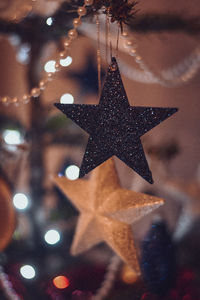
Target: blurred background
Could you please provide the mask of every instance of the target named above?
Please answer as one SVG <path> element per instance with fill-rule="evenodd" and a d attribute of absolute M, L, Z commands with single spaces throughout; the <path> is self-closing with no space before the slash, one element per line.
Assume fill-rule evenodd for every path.
<path fill-rule="evenodd" d="M 129 36 L 132 48 L 126 42 L 120 35 L 118 59 L 122 77 L 130 105 L 142 106 L 179 107 L 178 113 L 143 136 L 142 140 L 153 175 L 155 183 L 152 187 L 115 157 L 115 160 L 122 187 L 163 197 L 166 201 L 164 206 L 133 226 L 133 232 L 137 244 L 143 272 L 142 278 L 137 278 L 135 273 L 122 263 L 119 267 L 109 295 L 104 299 L 141 299 L 154 300 L 158 299 L 191 300 L 200 300 L 199 282 L 200 278 L 199 251 L 200 247 L 199 231 L 200 201 L 200 130 L 199 111 L 200 78 L 199 68 L 200 64 L 199 25 L 200 6 L 198 0 L 188 1 L 140 1 L 136 5 L 137 11 L 129 28 Z M 72 180 L 77 179 L 79 175 L 79 169 L 87 141 L 87 134 L 57 110 L 54 106 L 54 102 L 82 104 L 98 104 L 97 41 L 97 31 L 95 21 L 91 16 L 83 18 L 83 24 L 79 28 L 79 37 L 73 42 L 68 54 L 60 62 L 63 67 L 40 96 L 23 105 L 0 104 L 0 183 L 0 299 L 48 299 L 89 299 L 101 285 L 109 262 L 114 253 L 103 243 L 78 257 L 71 257 L 69 251 L 77 219 L 78 213 L 63 194 L 54 185 L 52 179 L 54 175 L 60 174 Z M 44 77 L 49 73 L 55 73 L 55 63 L 69 29 L 71 29 L 78 5 L 82 5 L 82 1 L 46 0 L 0 0 L 0 97 L 8 96 L 20 99 Z M 108 65 L 105 56 L 105 17 L 100 17 L 102 69 L 102 81 Z M 114 45 L 116 41 L 116 29 L 114 23 L 111 27 L 111 37 Z M 140 57 L 130 55 L 132 49 L 136 49 Z M 141 60 L 148 69 L 141 68 Z"/>

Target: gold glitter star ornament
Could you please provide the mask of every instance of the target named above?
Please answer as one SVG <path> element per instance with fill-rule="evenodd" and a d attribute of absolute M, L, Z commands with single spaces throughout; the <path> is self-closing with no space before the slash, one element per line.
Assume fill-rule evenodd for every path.
<path fill-rule="evenodd" d="M 110 159 L 95 169 L 92 174 L 90 180 L 79 179 L 75 181 L 71 181 L 64 177 L 57 177 L 53 180 L 56 184 L 70 200 L 79 211 L 80 215 L 73 242 L 71 252 L 74 256 L 82 252 L 85 251 L 99 243 L 105 241 L 121 258 L 125 262 L 139 274 L 140 271 L 131 225 L 163 204 L 163 200 L 159 198 L 131 191 L 121 188 L 115 167 L 113 159 Z"/>

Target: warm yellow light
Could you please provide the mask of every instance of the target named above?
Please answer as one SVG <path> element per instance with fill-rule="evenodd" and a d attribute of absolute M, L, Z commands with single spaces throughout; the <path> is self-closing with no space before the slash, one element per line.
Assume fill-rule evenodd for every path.
<path fill-rule="evenodd" d="M 127 284 L 132 284 L 136 282 L 138 278 L 138 277 L 137 273 L 127 265 L 124 265 L 122 268 L 121 277 L 122 281 Z"/>
<path fill-rule="evenodd" d="M 65 276 L 58 276 L 54 278 L 53 281 L 54 286 L 59 289 L 63 289 L 67 288 L 70 284 L 68 278 Z"/>

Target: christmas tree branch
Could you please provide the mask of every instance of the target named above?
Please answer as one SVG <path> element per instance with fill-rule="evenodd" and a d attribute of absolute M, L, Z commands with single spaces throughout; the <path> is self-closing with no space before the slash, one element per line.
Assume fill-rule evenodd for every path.
<path fill-rule="evenodd" d="M 27 41 L 38 40 L 48 41 L 49 40 L 56 40 L 65 35 L 68 27 L 71 21 L 74 14 L 67 11 L 63 11 L 63 8 L 52 17 L 54 21 L 52 26 L 47 26 L 46 19 L 39 16 L 34 16 L 28 17 L 19 23 L 6 22 L 6 21 L 0 19 L 0 33 L 8 35 L 11 34 L 15 34 L 19 35 L 22 39 Z M 155 33 L 165 33 L 163 32 L 173 33 L 180 32 L 194 36 L 200 34 L 200 19 L 198 16 L 188 17 L 172 14 L 165 13 L 167 14 L 148 14 L 142 15 L 138 14 L 128 23 L 131 30 L 140 34 Z"/>

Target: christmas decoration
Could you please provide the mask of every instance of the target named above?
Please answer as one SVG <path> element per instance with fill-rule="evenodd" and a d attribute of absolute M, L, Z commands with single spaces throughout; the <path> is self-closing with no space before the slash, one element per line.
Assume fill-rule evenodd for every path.
<path fill-rule="evenodd" d="M 193 49 L 190 54 L 185 57 L 181 62 L 179 61 L 172 66 L 162 70 L 158 71 L 153 70 L 151 66 L 146 64 L 145 59 L 137 50 L 138 44 L 137 44 L 133 34 L 126 27 L 119 37 L 120 37 L 118 46 L 121 52 L 125 52 L 129 54 L 131 62 L 135 61 L 136 67 L 129 63 L 124 61 L 121 57 L 118 59 L 121 71 L 123 75 L 131 80 L 147 84 L 158 84 L 165 87 L 172 87 L 177 86 L 184 85 L 190 81 L 198 74 L 200 67 L 200 47 L 198 46 Z M 93 24 L 84 22 L 80 28 L 81 32 L 92 39 L 96 40 L 96 32 Z M 106 35 L 102 27 L 100 31 L 100 35 L 104 38 L 100 41 L 103 43 Z M 113 33 L 111 37 L 112 42 L 115 43 L 116 37 Z M 144 22 L 141 17 L 141 22 L 142 24 L 138 25 L 142 27 L 146 21 Z M 135 32 L 136 27 L 133 27 Z"/>
<path fill-rule="evenodd" d="M 200 300 L 200 265 L 199 261 L 200 245 L 199 197 L 198 182 L 191 182 L 195 169 L 199 162 L 198 127 L 199 87 L 197 75 L 200 67 L 200 49 L 198 45 L 199 21 L 197 1 L 180 1 L 171 5 L 170 1 L 143 2 L 111 0 L 0 0 L 1 64 L 0 104 L 2 107 L 0 119 L 0 173 L 9 191 L 8 198 L 18 212 L 16 221 L 18 225 L 12 239 L 1 249 L 0 266 L 0 299 L 57 300 L 73 299 L 86 300 L 119 300 Z M 147 232 L 153 216 L 149 215 L 139 221 L 134 228 L 135 236 L 132 236 L 142 248 L 142 257 L 148 265 L 143 270 L 143 276 L 139 277 L 139 272 L 132 269 L 116 255 L 112 256 L 110 248 L 102 244 L 78 257 L 71 257 L 69 250 L 77 218 L 77 212 L 61 191 L 54 187 L 49 177 L 60 172 L 69 179 L 77 178 L 78 167 L 84 148 L 86 136 L 75 123 L 52 107 L 52 103 L 59 97 L 61 103 L 73 103 L 61 97 L 66 93 L 70 93 L 76 103 L 87 104 L 96 103 L 97 81 L 100 77 L 99 64 L 94 68 L 86 58 L 96 50 L 101 58 L 103 69 L 112 54 L 116 55 L 125 84 L 131 93 L 132 84 L 130 80 L 136 81 L 133 92 L 136 100 L 141 99 L 141 104 L 136 105 L 173 107 L 180 106 L 182 112 L 165 128 L 156 130 L 142 139 L 145 152 L 148 156 L 148 163 L 156 179 L 156 183 L 152 188 L 147 182 L 119 161 L 117 166 L 124 187 L 136 191 L 166 198 L 166 204 L 158 213 L 165 225 L 171 229 L 169 235 L 155 223 L 154 233 Z M 163 249 L 168 235 L 170 244 L 172 235 L 174 239 L 177 263 L 171 272 L 169 259 Z M 92 179 L 83 183 L 89 196 L 82 199 L 86 209 L 94 189 L 89 183 Z M 105 208 L 104 187 L 108 186 L 102 182 L 102 190 L 98 194 L 99 200 Z M 0 223 L 7 232 L 9 227 L 9 218 L 1 217 L 0 211 Z M 84 87 L 84 78 L 79 78 L 89 69 L 92 73 Z M 61 69 L 61 64 L 69 59 L 73 62 L 69 68 Z M 43 64 L 46 59 L 52 63 L 52 68 L 46 69 Z M 99 19 L 99 36 L 94 20 L 97 14 Z M 197 187 L 195 196 L 189 187 L 190 183 Z M 105 216 L 106 220 L 117 220 L 111 216 Z M 15 109 L 21 103 L 26 105 Z M 22 275 L 21 269 L 28 271 Z M 4 120 L 5 115 L 10 122 Z M 152 264 L 158 260 L 157 266 Z M 16 121 L 16 127 L 11 124 Z M 162 37 L 163 32 L 168 34 Z M 2 236 L 0 229 L 0 242 Z"/>
<path fill-rule="evenodd" d="M 93 10 L 100 11 L 98 10 L 102 9 L 104 13 L 109 15 L 111 19 L 111 22 L 118 22 L 120 25 L 122 31 L 123 28 L 123 23 L 127 24 L 131 22 L 136 12 L 136 11 L 135 7 L 137 3 L 136 1 L 120 0 L 94 0 Z"/>
<path fill-rule="evenodd" d="M 99 300 L 103 299 L 107 296 L 114 284 L 119 266 L 121 262 L 120 258 L 118 256 L 114 255 L 111 259 L 109 264 L 107 268 L 107 271 L 104 277 L 104 279 L 102 283 L 100 288 L 97 291 L 94 297 L 94 300 Z M 138 273 L 136 273 L 137 275 L 138 277 Z"/>
<path fill-rule="evenodd" d="M 131 24 L 134 30 L 145 32 L 150 30 L 161 31 L 169 31 L 182 30 L 194 34 L 199 33 L 199 25 L 195 18 L 188 20 L 181 19 L 180 16 L 151 15 L 139 17 L 135 22 L 135 15 L 136 11 L 135 7 L 137 3 L 133 0 L 130 4 L 127 0 L 120 1 L 106 0 L 85 0 L 83 6 L 79 6 L 79 1 L 72 1 L 72 3 L 66 2 L 58 9 L 63 0 L 55 0 L 50 1 L 44 0 L 39 1 L 25 0 L 11 0 L 7 1 L 3 0 L 2 4 L 0 4 L 0 17 L 6 21 L 1 22 L 0 31 L 3 33 L 19 35 L 28 42 L 38 38 L 40 42 L 45 43 L 49 40 L 58 38 L 63 36 L 63 30 L 57 28 L 57 23 L 65 27 L 70 13 L 73 17 L 75 8 L 79 17 L 73 20 L 74 29 L 69 30 L 67 37 L 63 41 L 64 50 L 59 52 L 59 57 L 56 61 L 55 68 L 55 72 L 61 71 L 62 67 L 59 60 L 66 57 L 71 44 L 78 36 L 77 28 L 81 25 L 81 17 L 86 15 L 87 11 L 93 15 L 98 14 L 101 8 L 111 22 L 118 22 L 121 27 L 122 36 L 126 39 L 130 36 L 126 31 L 122 30 L 122 24 Z M 135 70 L 125 63 L 121 63 L 121 71 L 128 77 L 133 80 L 145 83 L 155 83 L 169 87 L 184 84 L 193 78 L 199 69 L 199 54 L 200 50 L 198 46 L 189 57 L 171 68 L 160 72 L 159 77 L 146 66 L 141 57 L 136 51 L 136 47 L 131 40 L 127 40 L 125 44 L 128 49 L 129 54 L 135 58 L 135 61 L 143 71 Z M 21 97 L 16 97 L 4 96 L 0 98 L 0 103 L 6 106 L 10 104 L 17 106 L 29 103 L 31 99 L 38 98 L 48 85 L 54 78 L 54 73 L 49 72 L 47 77 L 40 80 L 39 84 L 31 89 L 30 92 L 25 94 Z M 39 15 L 49 15 L 53 13 L 53 16 L 46 19 Z M 55 30 L 49 29 L 55 22 Z M 29 58 L 23 59 L 23 63 L 27 63 Z M 34 16 L 30 13 L 35 12 L 39 14 Z M 47 25 L 44 31 L 44 24 Z M 87 35 L 87 29 L 84 33 Z M 56 8 L 59 10 L 55 13 Z M 65 11 L 67 11 L 67 19 Z"/>
<path fill-rule="evenodd" d="M 129 265 L 124 264 L 121 272 L 121 278 L 124 283 L 129 284 L 133 284 L 137 281 L 138 277 L 135 271 L 128 266 Z"/>
<path fill-rule="evenodd" d="M 173 288 L 172 287 L 167 295 L 157 295 L 150 292 L 146 292 L 142 295 L 141 300 L 160 300 L 162 296 L 162 300 L 199 300 L 199 287 L 197 283 L 197 280 L 196 275 L 194 271 L 190 269 L 180 269 L 177 273 L 177 275 L 174 281 L 175 281 Z"/>
<path fill-rule="evenodd" d="M 175 274 L 175 258 L 174 247 L 172 243 L 172 239 L 166 227 L 165 223 L 161 221 L 157 221 L 152 224 L 151 228 L 144 239 L 142 243 L 141 252 L 141 267 L 144 279 L 149 288 L 149 290 L 157 294 L 165 294 L 170 287 L 173 281 Z"/>
<path fill-rule="evenodd" d="M 150 183 L 153 183 L 151 172 L 149 169 L 140 139 L 140 137 L 176 112 L 177 108 L 164 108 L 142 107 L 133 107 L 129 105 L 125 90 L 121 78 L 116 59 L 112 57 L 112 63 L 110 64 L 100 99 L 99 105 L 70 105 L 57 103 L 54 105 L 70 118 L 90 135 L 81 167 L 80 172 L 80 177 L 82 177 L 96 167 L 114 155 L 123 161 L 137 173 Z"/>
<path fill-rule="evenodd" d="M 24 94 L 20 100 L 17 96 L 16 98 L 16 96 L 12 98 L 9 96 L 5 96 L 0 98 L 0 102 L 7 106 L 8 105 L 13 103 L 16 107 L 20 104 L 25 104 L 29 103 L 31 98 L 38 98 L 41 94 L 46 88 L 48 84 L 48 83 L 52 81 L 54 77 L 54 73 L 59 71 L 62 69 L 61 60 L 66 58 L 70 47 L 73 40 L 75 40 L 78 36 L 77 28 L 81 25 L 81 17 L 85 16 L 87 12 L 87 7 L 93 4 L 93 1 L 91 1 L 85 0 L 83 6 L 79 6 L 77 9 L 78 18 L 74 18 L 73 21 L 73 25 L 74 27 L 70 30 L 68 32 L 66 40 L 64 42 L 64 50 L 63 50 L 59 52 L 59 56 L 56 61 L 55 64 L 55 71 L 53 72 L 48 72 L 47 76 L 39 81 L 38 86 L 33 86 L 29 93 Z M 39 8 L 41 4 L 43 8 L 44 3 L 46 2 L 40 1 L 39 4 Z M 59 4 L 54 2 L 53 4 L 54 8 Z M 30 41 L 29 33 L 26 37 L 27 40 Z M 44 43 L 44 40 L 46 41 L 46 37 L 45 35 L 45 39 L 42 39 Z M 40 22 L 37 18 L 36 23 Z M 49 8 L 53 7 L 48 5 L 48 9 Z M 23 0 L 18 0 L 21 1 L 25 1 Z M 31 31 L 31 35 L 32 37 L 32 33 Z M 20 31 L 19 27 L 18 30 Z M 38 35 L 38 33 L 35 34 Z M 14 18 L 15 20 L 15 15 Z"/>
<path fill-rule="evenodd" d="M 5 180 L 1 177 L 0 180 L 0 251 L 4 250 L 7 246 L 11 240 L 13 234 L 16 226 L 16 220 L 15 211 L 13 205 L 11 201 L 11 191 L 8 185 Z"/>
<path fill-rule="evenodd" d="M 9 279 L 9 278 L 5 272 L 4 271 L 2 266 L 0 266 L 0 285 L 2 288 L 4 292 L 4 293 L 7 297 L 7 299 L 12 300 L 20 300 L 21 297 L 18 296 L 13 288 L 12 284 Z"/>
<path fill-rule="evenodd" d="M 113 160 L 110 159 L 95 170 L 90 181 L 85 181 L 80 179 L 76 181 L 71 181 L 63 177 L 56 177 L 55 182 L 65 194 L 69 197 L 71 201 L 81 214 L 78 223 L 71 251 L 72 255 L 76 255 L 91 248 L 100 242 L 104 241 L 131 267 L 139 274 L 139 266 L 131 228 L 130 224 L 132 224 L 163 204 L 163 200 L 158 198 L 126 190 L 120 187 L 119 180 L 115 169 Z"/>

